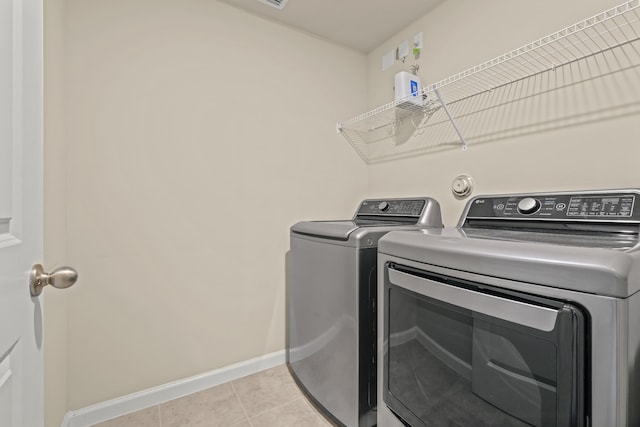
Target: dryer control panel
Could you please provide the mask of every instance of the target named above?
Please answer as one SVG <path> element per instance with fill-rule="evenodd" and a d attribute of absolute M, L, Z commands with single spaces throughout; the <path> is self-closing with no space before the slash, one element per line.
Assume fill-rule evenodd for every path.
<path fill-rule="evenodd" d="M 574 193 L 506 195 L 502 196 L 480 196 L 473 199 L 468 203 L 463 219 L 519 219 L 569 221 L 575 220 L 584 221 L 610 222 L 625 221 L 640 221 L 640 190 L 620 190 L 619 191 Z"/>
<path fill-rule="evenodd" d="M 419 225 L 425 227 L 435 227 L 440 228 L 443 226 L 440 212 L 440 207 L 438 203 L 435 199 L 427 197 L 417 197 L 419 198 L 368 199 L 363 201 L 359 206 L 353 218 L 354 222 L 359 225 L 375 225 L 404 224 Z"/>
<path fill-rule="evenodd" d="M 355 216 L 368 215 L 402 216 L 420 217 L 427 201 L 423 199 L 381 199 L 379 200 L 366 200 L 362 202 Z"/>

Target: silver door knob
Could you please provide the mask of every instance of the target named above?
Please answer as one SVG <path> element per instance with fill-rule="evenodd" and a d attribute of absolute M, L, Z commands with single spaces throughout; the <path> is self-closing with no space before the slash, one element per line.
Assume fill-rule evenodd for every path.
<path fill-rule="evenodd" d="M 37 264 L 33 266 L 30 276 L 30 290 L 32 296 L 39 296 L 42 292 L 43 286 L 50 285 L 59 289 L 65 289 L 75 284 L 78 278 L 78 274 L 76 270 L 70 267 L 60 267 L 49 273 L 44 272 L 43 265 Z"/>

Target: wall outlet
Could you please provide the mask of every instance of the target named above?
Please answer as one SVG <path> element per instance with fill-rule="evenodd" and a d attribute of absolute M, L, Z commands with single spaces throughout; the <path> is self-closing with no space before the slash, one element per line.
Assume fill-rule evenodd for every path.
<path fill-rule="evenodd" d="M 398 45 L 397 52 L 397 59 L 400 60 L 404 61 L 404 60 L 409 54 L 409 44 L 407 40 L 404 41 Z"/>
<path fill-rule="evenodd" d="M 395 55 L 393 50 L 391 50 L 383 55 L 382 60 L 382 71 L 384 71 L 392 67 L 395 61 L 394 60 Z"/>
<path fill-rule="evenodd" d="M 413 42 L 413 48 L 423 49 L 423 32 L 421 32 L 414 35 Z"/>

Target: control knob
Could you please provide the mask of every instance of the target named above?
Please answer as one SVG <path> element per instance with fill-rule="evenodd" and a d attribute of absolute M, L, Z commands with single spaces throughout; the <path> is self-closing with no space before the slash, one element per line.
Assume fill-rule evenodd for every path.
<path fill-rule="evenodd" d="M 379 203 L 378 207 L 380 211 L 384 212 L 388 210 L 390 205 L 389 204 L 388 202 L 384 201 L 383 201 Z"/>
<path fill-rule="evenodd" d="M 518 212 L 522 214 L 531 214 L 539 210 L 541 206 L 541 204 L 539 200 L 532 198 L 528 197 L 523 199 L 518 203 L 517 208 Z"/>

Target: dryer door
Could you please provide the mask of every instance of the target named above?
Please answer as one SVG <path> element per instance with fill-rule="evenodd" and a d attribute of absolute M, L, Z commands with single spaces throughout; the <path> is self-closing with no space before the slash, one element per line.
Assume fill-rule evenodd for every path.
<path fill-rule="evenodd" d="M 585 396 L 585 364 L 586 316 L 577 305 L 547 299 L 396 265 L 386 265 L 385 270 L 385 323 L 384 398 L 387 405 L 406 422 L 414 427 L 440 425 L 465 426 L 584 426 L 586 421 Z"/>

